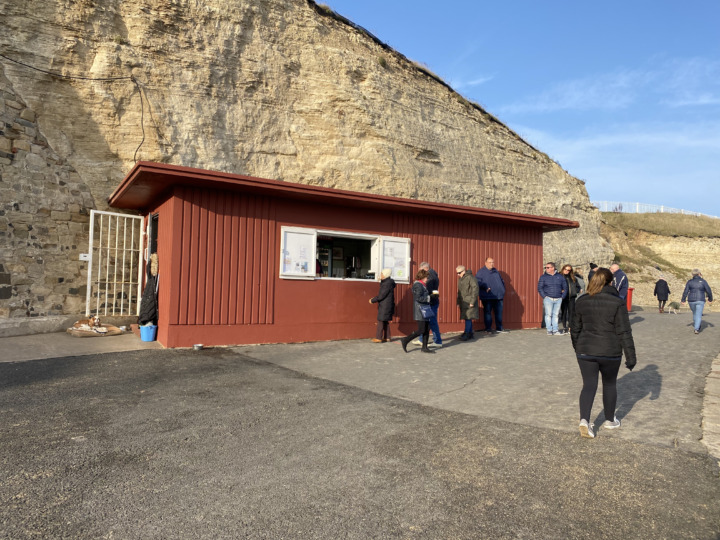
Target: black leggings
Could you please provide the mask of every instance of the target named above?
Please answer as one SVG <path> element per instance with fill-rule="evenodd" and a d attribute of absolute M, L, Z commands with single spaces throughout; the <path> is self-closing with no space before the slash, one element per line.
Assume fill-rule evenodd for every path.
<path fill-rule="evenodd" d="M 583 380 L 583 386 L 579 400 L 581 420 L 585 418 L 589 423 L 593 403 L 597 389 L 598 381 L 598 373 L 602 374 L 603 392 L 603 401 L 605 420 L 614 421 L 617 398 L 616 382 L 621 362 L 621 358 L 587 359 L 578 357 L 577 359 Z"/>
<path fill-rule="evenodd" d="M 560 311 L 560 317 L 559 322 L 562 323 L 564 331 L 570 328 L 574 314 L 576 297 L 567 297 L 562 300 Z"/>

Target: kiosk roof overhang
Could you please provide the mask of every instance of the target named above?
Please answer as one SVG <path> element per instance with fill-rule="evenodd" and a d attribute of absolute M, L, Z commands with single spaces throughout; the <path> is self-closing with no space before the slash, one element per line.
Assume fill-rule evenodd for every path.
<path fill-rule="evenodd" d="M 396 212 L 422 213 L 459 219 L 472 219 L 510 225 L 522 225 L 530 227 L 538 227 L 547 232 L 580 227 L 578 222 L 564 219 L 419 200 L 356 192 L 275 180 L 264 179 L 241 175 L 152 162 L 141 162 L 137 163 L 108 199 L 109 205 L 114 208 L 134 210 L 144 212 L 174 187 L 178 186 L 236 191 L 325 204 L 332 204 Z"/>

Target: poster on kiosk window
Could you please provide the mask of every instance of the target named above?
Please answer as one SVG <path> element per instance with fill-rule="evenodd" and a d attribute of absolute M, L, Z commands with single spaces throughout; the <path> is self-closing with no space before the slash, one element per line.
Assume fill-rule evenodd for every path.
<path fill-rule="evenodd" d="M 315 258 L 316 236 L 314 231 L 310 230 L 301 230 L 283 229 L 283 235 L 281 261 L 281 275 L 303 278 L 313 278 L 315 275 Z"/>
<path fill-rule="evenodd" d="M 409 240 L 400 238 L 394 239 L 385 237 L 383 240 L 383 249 L 382 268 L 390 268 L 392 272 L 391 276 L 395 281 L 404 282 L 408 282 L 410 278 L 409 273 L 409 249 L 410 245 Z"/>

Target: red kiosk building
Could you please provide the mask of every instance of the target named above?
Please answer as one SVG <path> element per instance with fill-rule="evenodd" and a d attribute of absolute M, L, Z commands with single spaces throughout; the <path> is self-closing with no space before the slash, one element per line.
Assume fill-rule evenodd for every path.
<path fill-rule="evenodd" d="M 409 289 L 420 262 L 429 261 L 440 277 L 441 304 L 438 316 L 442 332 L 463 330 L 455 302 L 457 293 L 455 267 L 461 263 L 475 272 L 488 256 L 494 257 L 507 286 L 503 324 L 508 328 L 535 328 L 541 325 L 542 304 L 535 288 L 543 265 L 543 232 L 578 227 L 575 221 L 340 190 L 149 162 L 138 162 L 109 198 L 110 207 L 135 210 L 152 220 L 159 262 L 159 316 L 157 340 L 166 347 L 188 347 L 194 344 L 225 345 L 371 338 L 375 333 L 377 307 L 367 301 L 377 294 L 379 270 L 391 267 L 396 284 L 396 315 L 390 327 L 393 335 L 410 333 L 417 325 L 412 319 L 412 296 Z"/>

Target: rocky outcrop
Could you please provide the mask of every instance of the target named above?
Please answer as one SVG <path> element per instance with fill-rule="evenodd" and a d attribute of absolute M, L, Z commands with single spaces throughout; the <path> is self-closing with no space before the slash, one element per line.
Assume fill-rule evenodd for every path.
<path fill-rule="evenodd" d="M 136 160 L 158 161 L 316 185 L 578 220 L 581 229 L 545 235 L 545 258 L 574 263 L 609 262 L 613 253 L 599 235 L 599 214 L 591 205 L 584 185 L 477 105 L 468 102 L 436 77 L 354 25 L 308 0 L 141 0 L 137 2 L 73 0 L 28 0 L 22 3 L 0 0 L 3 16 L 0 45 L 3 93 L 10 95 L 0 106 L 4 119 L 24 110 L 33 111 L 32 128 L 55 163 L 42 172 L 46 180 L 58 166 L 73 178 L 75 198 L 69 214 L 78 224 L 90 208 L 106 209 L 106 199 Z M 0 162 L 0 175 L 30 193 L 40 180 L 27 161 L 34 152 L 17 146 L 18 137 L 2 133 L 0 151 L 16 156 Z M 4 198 L 0 226 L 16 222 L 18 198 Z M 26 255 L 19 244 L 4 247 L 2 264 L 8 269 L 9 260 Z M 18 240 L 8 231 L 4 243 Z M 64 75 L 55 77 L 28 66 Z M 65 309 L 76 309 L 67 298 Z M 78 268 L 69 269 L 75 280 Z"/>

